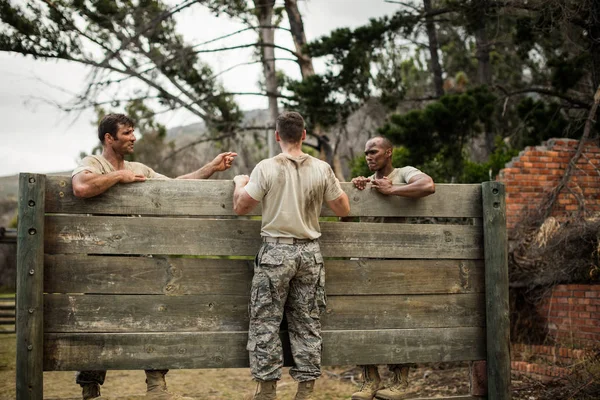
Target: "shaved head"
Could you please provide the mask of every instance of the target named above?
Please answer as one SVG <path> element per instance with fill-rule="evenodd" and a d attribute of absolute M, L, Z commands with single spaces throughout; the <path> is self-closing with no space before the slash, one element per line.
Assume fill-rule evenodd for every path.
<path fill-rule="evenodd" d="M 377 143 L 377 145 L 381 147 L 386 150 L 388 149 L 392 149 L 393 145 L 391 141 L 387 138 L 382 136 L 377 136 L 370 138 L 367 142 L 367 144 L 372 142 Z"/>

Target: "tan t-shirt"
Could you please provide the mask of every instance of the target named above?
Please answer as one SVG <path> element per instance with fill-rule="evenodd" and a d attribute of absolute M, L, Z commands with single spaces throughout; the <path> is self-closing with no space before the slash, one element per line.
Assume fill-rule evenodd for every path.
<path fill-rule="evenodd" d="M 280 154 L 272 158 L 261 161 L 253 170 L 245 190 L 253 199 L 263 202 L 261 236 L 307 239 L 315 239 L 321 236 L 318 219 L 323 201 L 331 201 L 337 199 L 343 192 L 340 185 L 331 168 L 327 163 L 308 155 L 294 157 L 284 154 Z"/>
<path fill-rule="evenodd" d="M 79 164 L 72 173 L 72 176 L 84 171 L 90 171 L 90 172 L 103 175 L 116 171 L 111 163 L 101 155 L 90 155 L 82 159 Z M 170 178 L 156 172 L 148 166 L 138 162 L 131 162 L 125 161 L 124 163 L 125 169 L 129 170 L 137 174 L 143 175 L 147 178 L 158 179 L 170 179 Z"/>
<path fill-rule="evenodd" d="M 419 170 L 411 166 L 407 166 L 400 168 L 396 168 L 387 176 L 392 182 L 392 184 L 406 184 L 415 176 L 424 173 Z M 361 217 L 360 220 L 362 222 L 373 222 L 398 223 L 406 223 L 406 217 Z M 375 173 L 368 178 L 375 179 Z"/>
<path fill-rule="evenodd" d="M 392 182 L 392 184 L 406 184 L 415 176 L 424 173 L 419 170 L 411 166 L 407 166 L 400 168 L 396 168 L 387 176 Z M 375 173 L 368 178 L 375 179 Z"/>

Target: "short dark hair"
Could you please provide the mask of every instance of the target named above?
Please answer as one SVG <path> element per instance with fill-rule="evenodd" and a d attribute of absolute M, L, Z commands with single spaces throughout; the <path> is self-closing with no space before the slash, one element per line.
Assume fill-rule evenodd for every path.
<path fill-rule="evenodd" d="M 135 127 L 135 123 L 127 116 L 123 114 L 111 114 L 113 113 L 105 115 L 100 122 L 98 129 L 98 137 L 101 143 L 104 144 L 105 140 L 104 138 L 106 133 L 109 133 L 112 137 L 116 139 L 117 134 L 120 125 L 133 128 Z"/>
<path fill-rule="evenodd" d="M 304 118 L 297 112 L 287 111 L 289 112 L 284 112 L 279 115 L 276 122 L 276 128 L 282 141 L 290 143 L 297 143 L 301 141 L 303 132 L 305 128 Z"/>

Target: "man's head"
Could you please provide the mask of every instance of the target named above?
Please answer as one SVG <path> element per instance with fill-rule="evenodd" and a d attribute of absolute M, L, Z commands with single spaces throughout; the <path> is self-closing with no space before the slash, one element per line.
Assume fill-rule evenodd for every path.
<path fill-rule="evenodd" d="M 98 129 L 98 137 L 102 144 L 106 143 L 105 142 L 106 136 L 107 133 L 111 135 L 113 139 L 117 139 L 117 133 L 121 127 L 134 128 L 135 126 L 134 122 L 130 118 L 125 115 L 121 114 L 107 114 L 100 122 Z"/>
<path fill-rule="evenodd" d="M 278 133 L 281 141 L 288 143 L 297 143 L 301 142 L 305 128 L 304 121 L 301 115 L 296 112 L 283 112 L 278 117 L 276 123 L 276 130 Z"/>
<path fill-rule="evenodd" d="M 393 146 L 390 140 L 381 136 L 377 136 L 368 140 L 365 146 L 365 154 L 368 167 L 372 172 L 384 169 L 389 165 L 391 168 Z"/>
<path fill-rule="evenodd" d="M 98 128 L 98 136 L 103 146 L 111 146 L 114 151 L 121 154 L 133 153 L 133 145 L 136 140 L 134 133 L 134 123 L 128 116 L 121 114 L 107 114 L 101 121 Z"/>

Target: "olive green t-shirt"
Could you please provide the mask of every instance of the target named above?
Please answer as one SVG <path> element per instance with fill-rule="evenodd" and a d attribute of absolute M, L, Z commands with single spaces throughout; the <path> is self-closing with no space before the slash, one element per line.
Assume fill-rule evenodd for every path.
<path fill-rule="evenodd" d="M 103 175 L 116 171 L 112 164 L 101 155 L 90 155 L 82 159 L 79 164 L 72 173 L 72 176 L 84 171 L 90 171 L 90 172 Z M 131 162 L 125 161 L 124 163 L 125 169 L 129 170 L 137 174 L 145 176 L 146 178 L 157 179 L 170 179 L 170 178 L 156 172 L 151 168 L 139 162 Z"/>
<path fill-rule="evenodd" d="M 263 203 L 262 210 L 262 225 L 261 236 L 307 239 L 315 239 L 321 236 L 318 219 L 323 201 L 332 201 L 342 195 L 343 191 L 329 164 L 306 154 L 298 157 L 292 157 L 283 153 L 262 161 L 254 168 L 245 189 L 252 198 Z"/>

